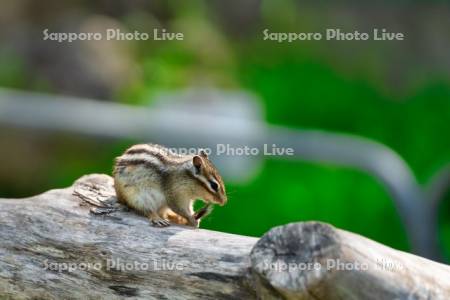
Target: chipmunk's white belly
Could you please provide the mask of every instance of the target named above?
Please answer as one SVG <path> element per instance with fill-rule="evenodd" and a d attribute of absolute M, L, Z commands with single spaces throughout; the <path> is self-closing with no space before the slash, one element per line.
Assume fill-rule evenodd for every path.
<path fill-rule="evenodd" d="M 159 210 L 162 206 L 167 206 L 166 202 L 166 198 L 160 189 L 156 188 L 148 188 L 142 189 L 136 195 L 134 204 L 138 210 L 139 209 L 143 211 L 151 211 L 155 212 Z"/>
<path fill-rule="evenodd" d="M 122 192 L 124 199 L 129 206 L 145 214 L 158 211 L 162 208 L 167 206 L 166 198 L 161 186 L 156 175 L 148 172 L 148 171 L 143 172 L 142 168 L 136 167 L 138 168 L 130 168 L 130 172 L 125 172 L 119 176 L 115 175 L 115 184 L 117 184 Z"/>

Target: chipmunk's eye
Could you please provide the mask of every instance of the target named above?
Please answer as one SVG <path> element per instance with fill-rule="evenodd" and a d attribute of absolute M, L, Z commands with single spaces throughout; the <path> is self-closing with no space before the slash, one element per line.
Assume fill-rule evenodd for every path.
<path fill-rule="evenodd" d="M 218 192 L 218 184 L 215 182 L 211 180 L 209 180 L 209 183 L 212 189 L 216 192 Z"/>

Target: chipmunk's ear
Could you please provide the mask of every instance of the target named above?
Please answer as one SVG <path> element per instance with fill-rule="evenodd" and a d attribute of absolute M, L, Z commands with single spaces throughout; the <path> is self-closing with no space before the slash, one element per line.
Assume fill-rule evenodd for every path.
<path fill-rule="evenodd" d="M 202 149 L 201 151 L 200 149 L 200 156 L 202 156 L 204 158 L 208 158 L 208 156 L 206 152 Z"/>
<path fill-rule="evenodd" d="M 196 168 L 198 172 L 199 171 L 203 163 L 202 158 L 199 156 L 197 155 L 193 157 L 193 164 L 195 168 Z"/>

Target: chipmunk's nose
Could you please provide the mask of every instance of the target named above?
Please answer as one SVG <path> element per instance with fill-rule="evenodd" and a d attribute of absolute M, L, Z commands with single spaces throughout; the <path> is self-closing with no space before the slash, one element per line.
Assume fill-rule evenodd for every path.
<path fill-rule="evenodd" d="M 225 195 L 223 196 L 221 196 L 220 201 L 220 206 L 224 206 L 227 202 L 227 196 Z"/>

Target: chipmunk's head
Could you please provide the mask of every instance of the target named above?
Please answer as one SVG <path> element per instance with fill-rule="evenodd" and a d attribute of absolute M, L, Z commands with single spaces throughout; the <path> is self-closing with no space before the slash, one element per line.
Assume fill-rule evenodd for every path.
<path fill-rule="evenodd" d="M 201 195 L 199 195 L 205 202 L 209 202 L 221 205 L 222 206 L 227 202 L 227 198 L 224 184 L 222 179 L 216 168 L 208 158 L 208 156 L 205 151 L 201 150 L 199 154 L 194 156 L 192 160 L 193 167 L 192 172 L 193 176 L 198 182 L 202 188 Z"/>

